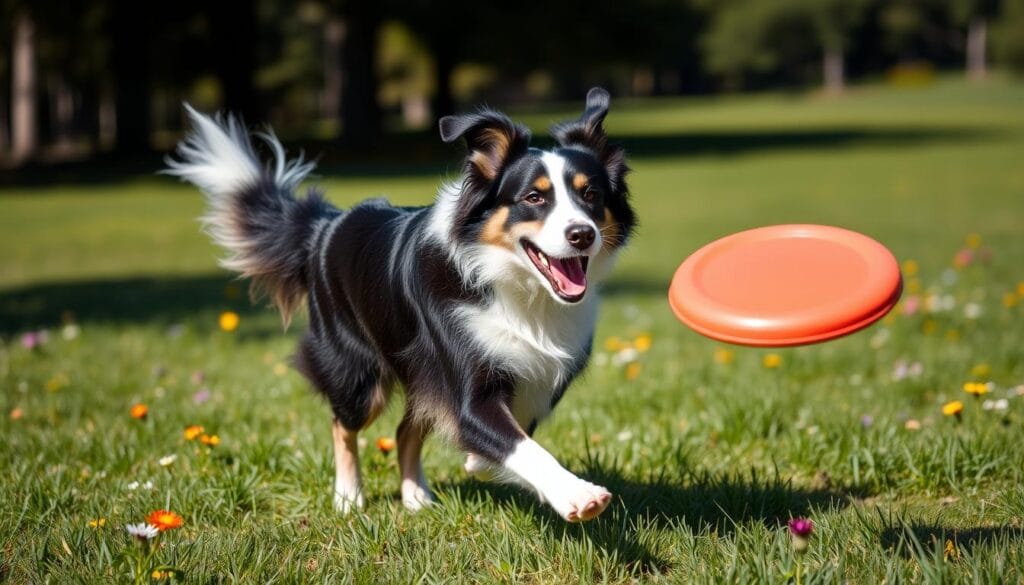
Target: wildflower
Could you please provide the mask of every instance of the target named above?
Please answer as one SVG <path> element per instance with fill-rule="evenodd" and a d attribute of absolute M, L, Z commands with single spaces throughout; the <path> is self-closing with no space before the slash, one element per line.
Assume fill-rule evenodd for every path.
<path fill-rule="evenodd" d="M 605 348 L 607 351 L 614 352 L 623 349 L 629 345 L 625 343 L 619 338 L 614 336 L 606 339 L 605 344 Z"/>
<path fill-rule="evenodd" d="M 1004 307 L 1008 308 L 1012 308 L 1016 306 L 1019 302 L 1019 298 L 1017 294 L 1013 292 L 1008 292 L 1003 295 L 1002 299 L 1002 303 Z"/>
<path fill-rule="evenodd" d="M 1023 297 L 1024 297 L 1024 281 L 1020 281 L 1017 285 L 1016 290 L 1017 294 Z"/>
<path fill-rule="evenodd" d="M 20 407 L 14 407 L 10 412 L 8 417 L 12 420 L 18 420 L 24 417 L 24 410 Z"/>
<path fill-rule="evenodd" d="M 183 435 L 186 440 L 190 441 L 194 440 L 202 434 L 204 433 L 204 428 L 199 425 L 190 425 L 184 430 Z"/>
<path fill-rule="evenodd" d="M 903 261 L 902 266 L 903 272 L 906 276 L 911 277 L 915 276 L 918 272 L 919 266 L 917 261 L 910 259 Z"/>
<path fill-rule="evenodd" d="M 226 332 L 232 332 L 236 330 L 239 324 L 240 319 L 238 314 L 232 311 L 224 311 L 219 318 L 219 325 L 222 330 Z"/>
<path fill-rule="evenodd" d="M 619 432 L 616 436 L 617 440 L 621 442 L 625 442 L 631 440 L 633 437 L 633 432 L 627 429 Z"/>
<path fill-rule="evenodd" d="M 151 575 L 152 580 L 160 581 L 167 579 L 173 579 L 176 577 L 176 573 L 171 570 L 163 570 L 157 569 L 152 572 Z"/>
<path fill-rule="evenodd" d="M 163 467 L 168 467 L 174 463 L 177 458 L 177 454 L 172 454 L 160 458 L 158 461 L 158 464 Z"/>
<path fill-rule="evenodd" d="M 613 355 L 611 362 L 614 366 L 622 366 L 631 363 L 638 359 L 639 355 L 638 351 L 632 347 L 626 346 Z"/>
<path fill-rule="evenodd" d="M 1008 399 L 1004 398 L 996 400 L 985 400 L 982 405 L 982 409 L 989 411 L 989 410 L 1004 411 L 1008 409 L 1009 404 Z"/>
<path fill-rule="evenodd" d="M 89 527 L 95 529 L 105 527 L 106 523 L 106 519 L 101 517 L 101 518 L 94 519 L 89 521 L 88 524 Z"/>
<path fill-rule="evenodd" d="M 958 269 L 964 268 L 970 265 L 974 259 L 974 252 L 970 249 L 962 249 L 956 253 L 953 259 L 953 266 Z"/>
<path fill-rule="evenodd" d="M 273 373 L 277 376 L 282 377 L 286 375 L 288 371 L 288 368 L 286 364 L 282 362 L 277 362 L 273 367 Z"/>
<path fill-rule="evenodd" d="M 920 297 L 914 295 L 910 295 L 904 299 L 902 306 L 902 313 L 909 316 L 914 314 L 920 309 Z"/>
<path fill-rule="evenodd" d="M 713 358 L 715 362 L 721 365 L 727 365 L 732 363 L 735 358 L 735 353 L 733 350 L 726 348 L 717 348 L 714 353 Z"/>
<path fill-rule="evenodd" d="M 376 446 L 378 450 L 382 453 L 386 455 L 396 448 L 397 444 L 395 440 L 391 438 L 387 437 L 379 437 L 376 441 Z"/>
<path fill-rule="evenodd" d="M 904 424 L 905 430 L 915 431 L 920 430 L 921 426 L 920 420 L 912 419 L 908 419 Z"/>
<path fill-rule="evenodd" d="M 60 371 L 46 382 L 46 389 L 50 392 L 55 392 L 66 386 L 69 382 L 67 375 Z"/>
<path fill-rule="evenodd" d="M 971 375 L 975 377 L 984 377 L 988 376 L 991 372 L 991 368 L 989 364 L 985 363 L 980 363 L 973 366 L 971 370 Z"/>
<path fill-rule="evenodd" d="M 126 485 L 126 489 L 130 491 L 134 491 L 140 488 L 147 490 L 151 490 L 155 487 L 151 480 L 147 480 L 145 483 L 141 483 L 138 481 L 133 481 Z"/>
<path fill-rule="evenodd" d="M 988 384 L 977 382 L 968 382 L 963 385 L 963 391 L 976 397 L 979 397 L 990 392 L 991 390 Z"/>
<path fill-rule="evenodd" d="M 214 434 L 210 435 L 204 433 L 199 436 L 199 440 L 202 444 L 207 446 L 212 447 L 216 446 L 220 444 L 220 440 L 218 435 Z"/>
<path fill-rule="evenodd" d="M 135 419 L 141 420 L 146 418 L 148 414 L 149 409 L 146 405 L 141 403 L 137 403 L 131 407 L 130 412 L 130 416 Z"/>
<path fill-rule="evenodd" d="M 146 542 L 156 537 L 160 531 L 158 527 L 147 523 L 141 523 L 137 524 L 129 524 L 125 526 L 126 531 L 140 541 Z"/>
<path fill-rule="evenodd" d="M 193 403 L 197 405 L 201 405 L 209 400 L 211 396 L 211 391 L 207 388 L 204 387 L 199 390 L 193 394 L 192 399 Z"/>
<path fill-rule="evenodd" d="M 764 368 L 773 369 L 779 367 L 782 361 L 781 355 L 773 353 L 769 353 L 764 356 L 762 360 L 762 364 Z"/>
<path fill-rule="evenodd" d="M 37 348 L 41 343 L 39 336 L 34 332 L 28 332 L 23 334 L 21 338 L 21 344 L 25 349 L 29 350 L 33 350 Z"/>
<path fill-rule="evenodd" d="M 635 339 L 633 344 L 636 350 L 642 353 L 648 351 L 652 344 L 652 337 L 648 334 L 642 334 Z"/>
<path fill-rule="evenodd" d="M 980 305 L 972 302 L 965 305 L 964 308 L 964 314 L 966 318 L 973 320 L 979 318 L 982 312 L 982 309 Z"/>
<path fill-rule="evenodd" d="M 625 375 L 626 379 L 631 381 L 637 379 L 640 375 L 642 371 L 642 365 L 638 362 L 633 362 L 628 364 L 626 368 Z"/>
<path fill-rule="evenodd" d="M 971 249 L 977 249 L 981 246 L 982 242 L 982 238 L 980 234 L 975 233 L 971 233 L 966 236 L 965 241 L 966 246 Z"/>
<path fill-rule="evenodd" d="M 146 519 L 149 524 L 156 527 L 161 532 L 177 528 L 183 526 L 183 518 L 179 515 L 171 511 L 161 509 L 151 512 Z"/>
<path fill-rule="evenodd" d="M 963 410 L 964 406 L 962 402 L 958 400 L 954 400 L 947 403 L 942 407 L 942 411 L 944 415 L 949 416 L 954 416 L 959 419 Z"/>
<path fill-rule="evenodd" d="M 943 554 L 943 558 L 945 562 L 949 562 L 951 560 L 958 560 L 961 555 L 960 551 L 951 539 L 947 539 L 944 548 Z"/>
<path fill-rule="evenodd" d="M 61 333 L 62 337 L 67 341 L 71 341 L 75 339 L 79 336 L 80 332 L 79 326 L 73 323 L 69 323 L 62 328 Z"/>
<path fill-rule="evenodd" d="M 874 422 L 873 416 L 869 415 L 870 414 L 866 414 L 861 417 L 860 421 L 862 428 L 868 428 L 872 426 Z"/>
<path fill-rule="evenodd" d="M 794 551 L 800 554 L 804 553 L 807 549 L 809 544 L 809 540 L 814 528 L 813 523 L 810 519 L 802 518 L 794 518 L 789 521 L 788 525 L 791 536 Z"/>

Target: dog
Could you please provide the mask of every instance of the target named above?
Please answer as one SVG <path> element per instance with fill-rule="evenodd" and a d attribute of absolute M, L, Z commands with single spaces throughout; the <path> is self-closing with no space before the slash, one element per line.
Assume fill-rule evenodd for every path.
<path fill-rule="evenodd" d="M 580 118 L 553 126 L 554 149 L 531 148 L 529 130 L 490 108 L 440 119 L 440 138 L 448 144 L 464 139 L 468 151 L 459 179 L 442 185 L 432 206 L 396 208 L 383 199 L 370 199 L 344 211 L 332 205 L 314 188 L 301 198 L 293 193 L 315 166 L 301 157 L 290 161 L 272 132 L 259 135 L 273 154 L 272 165 L 263 166 L 243 122 L 229 115 L 210 118 L 185 105 L 193 128 L 168 159 L 166 172 L 199 187 L 208 199 L 208 211 L 201 220 L 212 239 L 230 253 L 220 264 L 251 279 L 254 298 L 267 294 L 279 308 L 285 324 L 304 301 L 308 308 L 308 324 L 294 358 L 295 366 L 326 399 L 331 409 L 336 472 L 332 499 L 342 513 L 364 506 L 356 436 L 376 419 L 398 385 L 405 390 L 405 412 L 396 434 L 403 505 L 415 511 L 435 501 L 421 468 L 421 451 L 428 434 L 435 430 L 467 452 L 466 471 L 524 485 L 569 522 L 587 521 L 601 514 L 612 499 L 609 491 L 573 475 L 531 437 L 538 424 L 550 413 L 589 360 L 599 302 L 596 285 L 608 272 L 636 226 L 625 177 L 629 171 L 623 148 L 609 141 L 603 126 L 611 100 L 605 89 L 593 88 Z"/>

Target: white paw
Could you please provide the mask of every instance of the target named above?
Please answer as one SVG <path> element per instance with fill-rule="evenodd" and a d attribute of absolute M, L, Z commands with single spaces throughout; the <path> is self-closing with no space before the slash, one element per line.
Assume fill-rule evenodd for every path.
<path fill-rule="evenodd" d="M 335 509 L 341 513 L 346 515 L 355 510 L 364 508 L 365 502 L 361 490 L 354 490 L 352 491 L 335 491 L 334 496 L 334 503 Z"/>
<path fill-rule="evenodd" d="M 564 519 L 570 522 L 582 522 L 590 520 L 601 514 L 607 507 L 611 500 L 612 494 L 604 488 L 582 480 L 577 479 L 573 484 L 546 494 L 549 502 Z"/>
<path fill-rule="evenodd" d="M 467 457 L 464 468 L 467 473 L 476 478 L 485 481 L 493 479 L 495 475 L 492 465 L 485 459 L 476 454 L 470 453 Z"/>
<path fill-rule="evenodd" d="M 414 512 L 422 509 L 434 503 L 436 498 L 426 485 L 420 484 L 410 480 L 404 480 L 401 486 L 402 502 L 406 509 Z"/>

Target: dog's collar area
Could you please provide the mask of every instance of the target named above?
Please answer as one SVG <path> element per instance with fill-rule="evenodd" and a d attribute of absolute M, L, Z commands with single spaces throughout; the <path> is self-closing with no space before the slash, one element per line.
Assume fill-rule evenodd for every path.
<path fill-rule="evenodd" d="M 566 302 L 575 303 L 582 299 L 587 289 L 587 269 L 589 258 L 585 256 L 576 256 L 561 258 L 557 258 L 547 255 L 538 247 L 527 239 L 523 238 L 521 242 L 523 249 L 541 274 L 548 280 L 557 296 Z"/>

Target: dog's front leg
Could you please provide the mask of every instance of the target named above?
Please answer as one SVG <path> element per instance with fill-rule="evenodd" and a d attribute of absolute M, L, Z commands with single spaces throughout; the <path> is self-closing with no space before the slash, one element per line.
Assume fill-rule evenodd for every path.
<path fill-rule="evenodd" d="M 554 457 L 525 433 L 515 420 L 504 403 L 496 398 L 474 402 L 461 410 L 458 426 L 460 441 L 470 454 L 466 471 L 477 473 L 491 470 L 532 488 L 567 521 L 576 522 L 590 520 L 602 512 L 611 500 L 611 494 L 604 488 L 582 480 L 561 466 Z"/>

